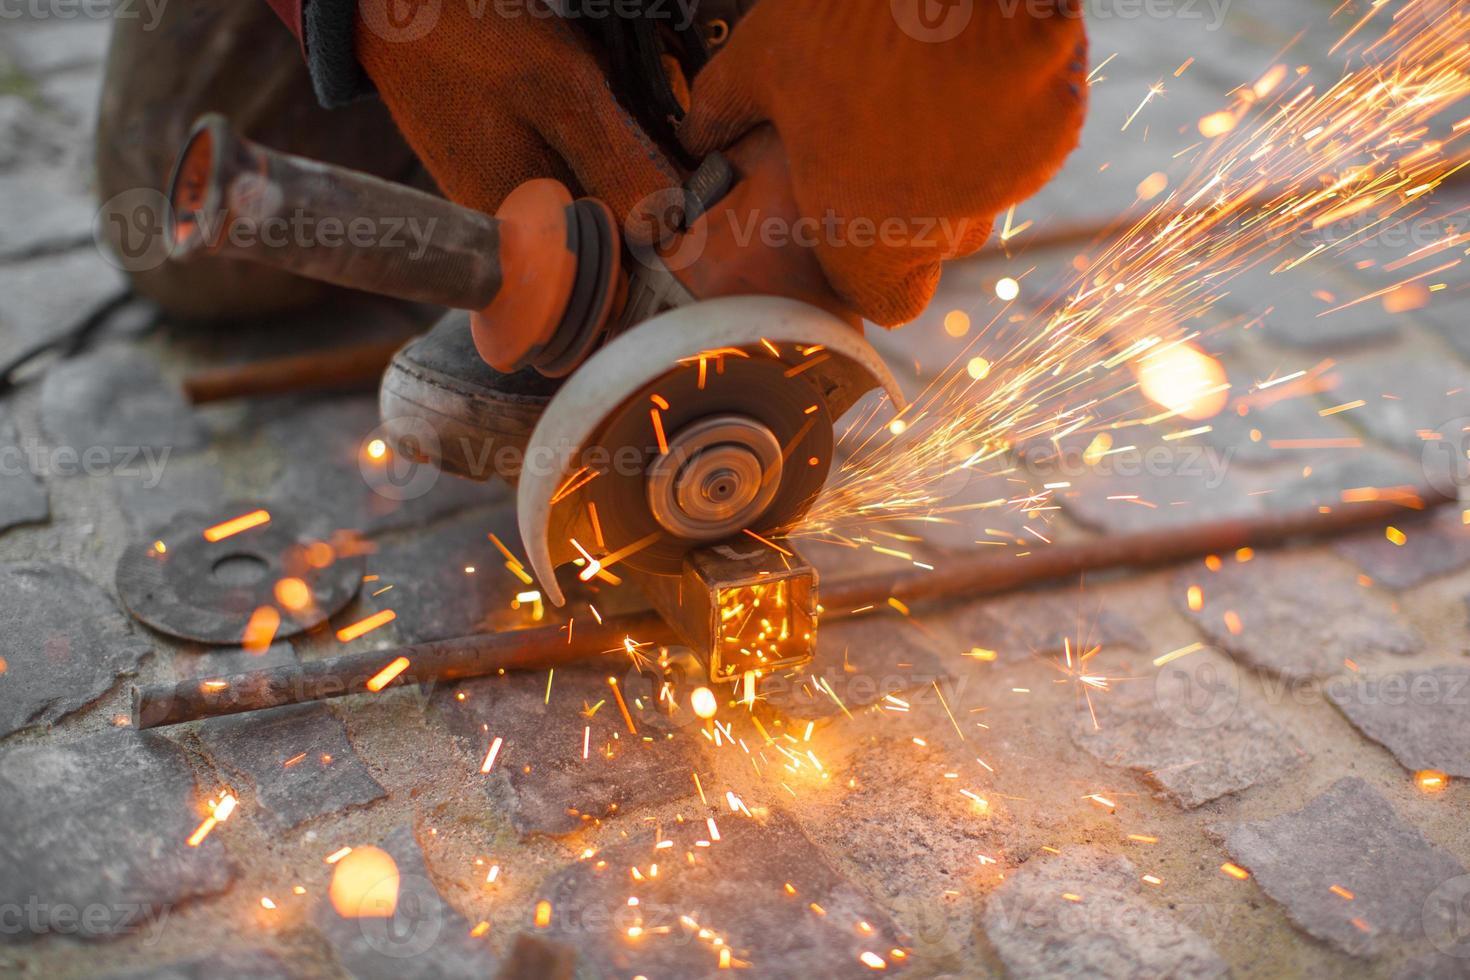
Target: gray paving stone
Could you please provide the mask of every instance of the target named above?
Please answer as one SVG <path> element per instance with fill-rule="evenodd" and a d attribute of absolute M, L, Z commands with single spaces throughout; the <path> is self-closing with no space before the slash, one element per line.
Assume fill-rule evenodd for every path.
<path fill-rule="evenodd" d="M 0 362 L 7 361 L 40 342 L 53 339 L 75 326 L 89 314 L 123 294 L 126 288 L 123 274 L 105 261 L 94 246 L 59 254 L 0 265 L 0 295 L 6 298 L 0 308 Z"/>
<path fill-rule="evenodd" d="M 113 470 L 110 488 L 127 525 L 130 537 L 135 537 L 149 530 L 162 527 L 182 513 L 221 513 L 225 505 L 238 496 L 238 491 L 226 491 L 224 478 L 216 460 L 204 454 L 162 457 L 160 452 L 149 455 L 140 454 L 140 460 L 132 467 Z"/>
<path fill-rule="evenodd" d="M 764 682 L 761 691 L 767 704 L 785 714 L 801 718 L 834 717 L 879 702 L 886 696 L 947 680 L 950 676 L 936 647 L 918 625 L 891 615 L 878 614 L 823 624 L 819 631 L 817 659 L 800 674 L 771 677 Z"/>
<path fill-rule="evenodd" d="M 1404 767 L 1412 771 L 1437 770 L 1452 776 L 1470 778 L 1470 667 L 1445 666 L 1419 671 L 1411 671 L 1379 677 L 1352 676 L 1349 683 L 1328 685 L 1331 699 L 1364 735 L 1389 749 Z"/>
<path fill-rule="evenodd" d="M 358 980 L 428 980 L 432 978 L 483 978 L 495 975 L 496 962 L 484 939 L 470 937 L 472 925 L 447 903 L 433 884 L 411 827 L 402 827 L 389 834 L 378 846 L 393 858 L 399 878 L 396 903 L 392 916 L 347 918 L 339 914 L 324 894 L 312 910 L 312 922 L 328 942 L 345 973 Z"/>
<path fill-rule="evenodd" d="M 1416 958 L 1403 964 L 1393 975 L 1393 980 L 1467 980 L 1470 976 L 1470 957 L 1434 952 Z"/>
<path fill-rule="evenodd" d="M 0 621 L 7 625 L 0 633 L 0 656 L 5 666 L 0 675 L 0 737 L 34 725 L 47 725 L 94 702 L 111 688 L 120 677 L 133 675 L 148 652 L 148 645 L 134 633 L 128 620 L 99 588 L 76 571 L 53 563 L 0 563 Z"/>
<path fill-rule="evenodd" d="M 1369 488 L 1387 490 L 1418 487 L 1423 481 L 1423 471 L 1404 456 L 1371 448 L 1354 448 L 1313 453 L 1292 466 L 1279 466 L 1250 480 L 1250 492 L 1255 493 L 1268 511 L 1298 513 L 1326 506 L 1336 509 L 1344 506 L 1344 492 Z"/>
<path fill-rule="evenodd" d="M 1275 780 L 1308 761 L 1309 755 L 1291 733 L 1242 699 L 1229 662 L 1203 651 L 1161 667 L 1151 679 L 1145 671 L 1139 681 L 1118 683 L 1106 696 L 1092 698 L 1092 710 L 1080 709 L 1071 729 L 1074 741 L 1100 761 L 1136 771 L 1164 797 L 1186 809 Z"/>
<path fill-rule="evenodd" d="M 1293 681 L 1325 677 L 1341 672 L 1347 657 L 1359 662 L 1382 654 L 1405 655 L 1419 651 L 1421 639 L 1384 596 L 1360 585 L 1353 573 L 1321 554 L 1265 553 L 1244 564 L 1229 560 L 1217 574 L 1190 569 L 1175 578 L 1174 591 L 1182 606 L 1191 585 L 1199 585 L 1204 593 L 1202 607 L 1198 612 L 1185 610 L 1211 641 L 1243 663 Z M 1230 627 L 1238 619 L 1238 635 Z"/>
<path fill-rule="evenodd" d="M 48 490 L 34 471 L 35 467 L 26 452 L 14 422 L 0 409 L 0 532 L 15 526 L 46 521 L 50 514 Z"/>
<path fill-rule="evenodd" d="M 1427 904 L 1429 897 L 1443 884 L 1467 873 L 1456 859 L 1427 839 L 1366 782 L 1356 777 L 1342 779 L 1299 810 L 1264 820 L 1223 825 L 1224 845 L 1235 862 L 1248 870 L 1264 891 L 1283 906 L 1288 917 L 1305 932 L 1356 956 L 1372 955 L 1384 947 L 1384 936 L 1419 941 L 1443 927 L 1438 918 L 1452 911 Z M 1350 902 L 1330 890 L 1335 885 L 1354 894 Z"/>
<path fill-rule="evenodd" d="M 1353 424 L 1360 426 L 1373 438 L 1408 452 L 1416 459 L 1421 457 L 1424 444 L 1422 431 L 1435 431 L 1452 420 L 1466 416 L 1470 401 L 1470 368 L 1447 359 L 1431 359 L 1416 351 L 1398 351 L 1382 356 L 1357 358 L 1340 362 L 1329 376 L 1337 379 L 1336 385 L 1320 397 L 1328 404 L 1344 404 L 1361 398 L 1367 405 L 1350 413 Z"/>
<path fill-rule="evenodd" d="M 368 593 L 391 587 L 381 598 L 397 612 L 395 627 L 405 642 L 421 642 L 531 626 L 530 612 L 511 608 L 516 596 L 532 588 L 505 567 L 505 558 L 488 537 L 493 533 L 516 555 L 523 555 L 514 510 L 508 507 L 491 510 L 480 508 L 383 541 L 367 562 L 366 571 L 379 579 L 364 586 Z M 547 605 L 548 616 L 555 612 Z"/>
<path fill-rule="evenodd" d="M 310 500 L 342 527 L 374 532 L 407 527 L 421 527 L 434 519 L 468 507 L 506 499 L 502 483 L 477 483 L 422 468 L 423 481 L 411 480 L 375 491 L 364 476 L 363 449 L 380 425 L 375 396 L 349 398 L 282 400 L 261 408 L 251 423 L 285 463 L 271 486 L 270 495 L 288 499 Z"/>
<path fill-rule="evenodd" d="M 829 864 L 793 819 L 777 807 L 761 822 L 727 813 L 717 819 L 721 839 L 701 848 L 694 841 L 710 837 L 702 818 L 663 831 L 675 843 L 671 849 L 655 850 L 651 834 L 603 848 L 593 860 L 580 861 L 549 879 L 540 892 L 554 910 L 547 936 L 576 948 L 584 961 L 609 975 L 712 976 L 718 973 L 719 950 L 696 932 L 702 927 L 717 935 L 754 977 L 869 977 L 875 972 L 858 958 L 866 951 L 896 966 L 890 950 L 899 945 L 894 927 L 880 908 Z M 642 868 L 644 881 L 631 880 L 629 868 Z M 642 927 L 644 934 L 630 940 L 628 928 Z M 640 899 L 636 908 L 628 905 L 629 894 Z M 660 866 L 656 877 L 647 873 L 654 862 Z"/>
<path fill-rule="evenodd" d="M 27 165 L 38 164 L 59 153 L 59 145 L 31 102 L 21 95 L 0 93 L 0 171 L 10 171 Z"/>
<path fill-rule="evenodd" d="M 956 612 L 950 628 L 969 646 L 996 651 L 1001 658 L 1013 661 L 1035 656 L 1048 657 L 1063 653 L 1069 643 L 1074 650 L 1098 645 L 1143 648 L 1147 642 L 1136 624 L 1122 612 L 1088 595 L 1061 589 L 1016 594 L 973 602 Z"/>
<path fill-rule="evenodd" d="M 388 795 L 353 749 L 341 720 L 323 704 L 293 706 L 255 714 L 210 720 L 199 728 L 197 735 L 211 758 L 223 768 L 248 780 L 254 786 L 254 793 L 241 799 L 281 829 L 291 829 L 315 818 L 369 804 Z"/>
<path fill-rule="evenodd" d="M 1352 440 L 1359 435 L 1342 417 L 1320 415 L 1322 406 L 1309 386 L 1289 383 L 1257 388 L 1262 384 L 1311 367 L 1317 358 L 1304 354 L 1278 355 L 1253 348 L 1233 351 L 1219 358 L 1232 385 L 1232 400 L 1224 410 L 1206 422 L 1211 429 L 1197 438 L 1228 457 L 1233 465 L 1251 466 L 1316 463 L 1320 457 L 1335 458 L 1345 454 L 1341 449 L 1324 450 L 1308 447 L 1323 440 Z"/>
<path fill-rule="evenodd" d="M 179 680 L 194 678 L 207 679 L 224 677 L 254 670 L 294 664 L 300 661 L 291 642 L 287 640 L 274 643 L 264 651 L 256 652 L 237 647 L 224 647 L 188 644 L 171 659 L 175 677 Z"/>
<path fill-rule="evenodd" d="M 1382 530 L 1377 529 L 1339 540 L 1335 545 L 1338 551 L 1356 564 L 1379 584 L 1395 589 L 1411 588 L 1429 580 L 1458 571 L 1470 565 L 1470 526 L 1464 523 L 1458 508 L 1446 508 L 1442 514 L 1430 520 L 1395 524 L 1407 538 L 1403 545 L 1395 545 Z"/>
<path fill-rule="evenodd" d="M 107 980 L 218 980 L 224 976 L 233 980 L 292 980 L 296 975 L 279 956 L 265 948 L 245 948 L 187 959 L 139 970 L 107 975 Z"/>
<path fill-rule="evenodd" d="M 49 742 L 20 745 L 0 751 L 0 825 L 6 828 L 0 843 L 0 900 L 7 908 L 27 909 L 26 933 L 57 932 L 95 941 L 135 933 L 188 900 L 222 893 L 235 878 L 235 867 L 215 833 L 194 849 L 185 843 L 200 821 L 200 795 L 186 755 L 170 741 L 148 733 L 116 731 L 68 743 Z"/>
<path fill-rule="evenodd" d="M 1307 350 L 1339 352 L 1354 346 L 1390 341 L 1398 334 L 1402 317 L 1386 313 L 1381 303 L 1365 302 L 1334 312 L 1328 312 L 1375 290 L 1355 287 L 1325 271 L 1322 266 L 1309 263 L 1294 270 L 1273 275 L 1264 267 L 1249 271 L 1229 283 L 1230 294 L 1222 302 L 1225 307 L 1253 317 L 1260 317 L 1261 327 L 1270 340 L 1283 346 Z"/>
<path fill-rule="evenodd" d="M 1248 493 L 1253 479 L 1240 477 L 1227 456 L 1208 447 L 1179 443 L 1138 447 L 1135 451 L 1116 453 L 1071 479 L 1072 486 L 1058 497 L 1066 513 L 1081 524 L 1108 534 L 1127 534 L 1258 515 L 1264 508 L 1258 496 Z"/>
<path fill-rule="evenodd" d="M 1070 848 L 1060 855 L 1033 857 L 988 898 L 983 918 L 984 930 L 1013 978 L 1073 976 L 1215 978 L 1229 975 L 1229 967 L 1201 935 L 1143 896 L 1139 873 L 1127 859 L 1086 848 Z"/>
<path fill-rule="evenodd" d="M 204 444 L 204 431 L 182 391 L 163 377 L 154 358 L 137 349 L 120 345 L 107 345 L 57 365 L 47 373 L 41 386 L 41 426 L 56 446 L 68 446 L 81 456 L 84 466 L 93 452 L 106 461 L 105 466 L 141 465 L 143 448 L 184 454 Z"/>
<path fill-rule="evenodd" d="M 111 30 L 111 17 L 77 17 L 64 19 L 52 19 L 24 25 L 15 40 L 14 50 L 22 68 L 35 75 L 100 65 L 105 57 Z"/>
<path fill-rule="evenodd" d="M 66 184 L 49 174 L 27 169 L 18 173 L 0 175 L 0 261 L 53 250 L 63 247 L 76 247 L 91 241 L 91 225 L 97 206 L 78 189 Z"/>
<path fill-rule="evenodd" d="M 639 734 L 629 733 L 607 679 L 611 670 L 557 670 L 551 685 L 550 704 L 546 703 L 547 675 L 522 674 L 465 682 L 434 697 L 465 756 L 468 772 L 476 775 L 495 738 L 504 739 L 491 773 L 480 777 L 494 806 L 502 808 L 521 835 L 569 833 L 592 821 L 636 811 L 641 806 L 685 797 L 693 788 L 692 773 L 699 771 L 708 784 L 710 777 L 694 732 L 668 732 L 649 704 L 644 710 L 624 696 Z M 619 660 L 616 670 L 621 681 L 627 662 Z M 583 758 L 584 736 L 590 757 Z"/>
<path fill-rule="evenodd" d="M 1421 314 L 1450 345 L 1465 358 L 1470 359 L 1470 297 L 1456 297 L 1433 304 Z"/>

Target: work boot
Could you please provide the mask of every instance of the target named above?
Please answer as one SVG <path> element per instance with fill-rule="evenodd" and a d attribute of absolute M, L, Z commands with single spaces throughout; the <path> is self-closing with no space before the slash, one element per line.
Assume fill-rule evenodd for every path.
<path fill-rule="evenodd" d="M 442 318 L 433 329 L 394 355 L 380 390 L 380 415 L 395 449 L 419 461 L 440 466 L 445 472 L 482 482 L 498 476 L 515 486 L 530 436 L 560 382 L 530 370 L 504 375 L 485 364 L 475 349 L 468 312 L 455 311 Z"/>

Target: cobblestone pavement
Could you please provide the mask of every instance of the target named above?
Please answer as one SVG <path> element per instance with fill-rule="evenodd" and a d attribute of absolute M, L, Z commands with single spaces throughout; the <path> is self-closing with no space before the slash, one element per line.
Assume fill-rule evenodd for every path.
<path fill-rule="evenodd" d="M 489 532 L 514 541 L 506 492 L 449 482 L 400 507 L 369 491 L 357 472 L 361 441 L 376 423 L 372 398 L 296 399 L 191 409 L 173 385 L 188 369 L 328 341 L 331 325 L 261 323 L 249 330 L 155 329 L 147 306 L 126 302 L 108 318 L 100 346 L 0 400 L 0 777 L 0 970 L 24 976 L 488 976 L 548 954 L 525 934 L 570 947 L 584 977 L 693 976 L 743 964 L 756 976 L 862 975 L 879 966 L 921 975 L 1470 977 L 1470 511 L 1341 539 L 933 609 L 885 610 L 826 629 L 818 668 L 844 706 L 808 680 L 771 693 L 764 747 L 754 754 L 649 721 L 630 738 L 598 670 L 497 678 L 141 734 L 127 729 L 129 685 L 225 674 L 245 666 L 315 659 L 341 649 L 330 629 L 306 633 L 257 654 L 183 644 L 130 622 L 112 584 L 121 551 L 181 510 L 225 517 L 230 501 L 253 501 L 366 534 L 371 583 L 333 625 L 393 607 L 397 621 L 351 643 L 355 651 L 524 622 Z M 1042 513 L 985 510 L 892 544 L 933 565 L 984 540 L 1043 531 L 1053 541 L 1185 524 L 1206 518 L 1339 503 L 1345 490 L 1422 483 L 1438 449 L 1425 435 L 1470 412 L 1470 297 L 1463 272 L 1425 308 L 1389 315 L 1379 301 L 1321 318 L 1328 305 L 1381 288 L 1412 241 L 1362 246 L 1351 263 L 1249 279 L 1217 313 L 1251 325 L 1206 337 L 1235 387 L 1212 431 L 1167 444 L 1160 466 L 1081 466 Z M 32 14 L 0 33 L 0 361 L 123 295 L 124 281 L 92 245 L 89 137 L 109 22 Z M 1059 180 L 1017 213 L 1043 228 L 1122 213 L 1194 125 L 1306 28 L 1296 59 L 1325 64 L 1332 0 L 1130 4 L 1094 5 L 1094 62 L 1106 60 L 1084 146 Z M 1024 310 L 1074 254 L 1066 248 L 956 265 L 931 311 L 904 332 L 874 338 L 914 388 L 955 357 L 954 310 L 988 323 L 999 276 L 1020 278 Z M 401 881 L 388 918 L 342 919 L 327 896 L 335 851 L 370 863 L 374 846 L 393 858 Z M 890 561 L 877 553 L 812 546 L 829 578 Z M 1057 670 L 1063 656 L 1089 649 L 1112 691 L 1090 691 Z M 185 842 L 226 787 L 241 805 L 195 848 Z M 1256 384 L 1300 371 L 1315 385 L 1265 399 Z M 355 329 L 404 330 L 382 312 L 354 316 Z M 1167 89 L 1124 131 L 1121 124 L 1160 78 Z M 1006 487 L 973 486 L 977 500 L 1009 496 Z M 502 747 L 488 776 L 480 772 L 491 739 Z"/>

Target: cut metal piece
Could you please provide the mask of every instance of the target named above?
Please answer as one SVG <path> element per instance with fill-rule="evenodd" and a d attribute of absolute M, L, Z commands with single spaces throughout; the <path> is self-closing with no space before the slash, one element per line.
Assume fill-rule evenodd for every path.
<path fill-rule="evenodd" d="M 316 627 L 344 608 L 359 591 L 363 566 L 362 557 L 337 555 L 323 540 L 311 534 L 277 504 L 270 505 L 268 522 L 211 542 L 205 532 L 218 527 L 222 514 L 249 514 L 262 510 L 257 503 L 234 503 L 214 515 L 182 514 L 128 547 L 118 562 L 115 581 L 122 603 L 136 619 L 167 635 L 208 644 L 240 645 L 253 614 L 264 606 L 274 608 L 281 617 L 273 638 L 284 639 Z M 303 601 L 282 605 L 276 597 L 276 584 L 287 578 L 298 579 L 307 587 Z"/>
<path fill-rule="evenodd" d="M 538 422 L 518 490 L 518 518 L 530 565 L 548 598 L 558 606 L 566 601 L 554 574 L 557 566 L 580 556 L 573 540 L 642 573 L 680 575 L 685 553 L 712 539 L 673 533 L 656 517 L 650 493 L 665 501 L 662 476 L 649 472 L 690 427 L 712 416 L 736 416 L 771 431 L 781 447 L 782 465 L 773 502 L 733 532 L 783 528 L 795 522 L 811 504 L 831 463 L 832 422 L 875 386 L 884 389 L 897 410 L 904 399 L 885 363 L 859 332 L 835 316 L 799 301 L 767 296 L 746 296 L 713 300 L 671 310 L 625 332 L 595 354 L 566 383 Z M 688 501 L 703 493 L 695 484 L 685 493 Z"/>
<path fill-rule="evenodd" d="M 795 551 L 779 552 L 748 538 L 746 544 L 724 544 L 688 552 L 679 578 L 657 577 L 637 580 L 663 618 L 706 665 L 710 683 L 736 683 L 752 673 L 756 678 L 806 665 L 815 658 L 818 621 L 818 572 Z"/>

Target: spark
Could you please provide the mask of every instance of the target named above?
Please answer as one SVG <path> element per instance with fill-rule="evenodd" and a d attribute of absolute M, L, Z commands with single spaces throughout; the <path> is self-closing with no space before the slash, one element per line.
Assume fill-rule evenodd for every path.
<path fill-rule="evenodd" d="M 491 772 L 501 749 L 503 744 L 503 738 L 498 736 L 493 739 L 480 768 L 480 774 L 487 774 Z"/>
<path fill-rule="evenodd" d="M 399 656 L 384 667 L 380 671 L 367 681 L 366 686 L 368 690 L 374 693 L 380 692 L 411 666 L 408 657 Z"/>
<path fill-rule="evenodd" d="M 186 842 L 190 848 L 198 848 L 217 825 L 225 822 L 236 809 L 238 802 L 233 793 L 225 790 L 218 799 L 206 802 L 209 813 L 190 835 Z"/>
<path fill-rule="evenodd" d="M 261 509 L 237 517 L 206 529 L 203 533 L 206 540 L 211 543 L 216 543 L 247 531 L 270 523 L 271 517 L 268 511 Z"/>
<path fill-rule="evenodd" d="M 395 620 L 397 614 L 392 610 L 383 610 L 360 621 L 338 630 L 336 635 L 339 642 L 348 643 Z"/>
<path fill-rule="evenodd" d="M 852 539 L 858 527 L 902 519 L 941 520 L 950 506 L 946 494 L 978 477 L 1014 471 L 1015 450 L 1073 432 L 1095 429 L 1090 461 L 1119 450 L 1096 436 L 1179 417 L 1206 418 L 1232 398 L 1232 384 L 1195 330 L 1247 272 L 1274 274 L 1296 265 L 1340 258 L 1427 200 L 1425 192 L 1470 163 L 1470 126 L 1450 128 L 1470 90 L 1463 30 L 1447 28 L 1433 0 L 1404 0 L 1379 38 L 1343 44 L 1340 68 L 1327 77 L 1275 67 L 1231 95 L 1233 102 L 1213 124 L 1217 134 L 1181 155 L 1168 186 L 1115 236 L 1098 244 L 1032 325 L 998 335 L 998 322 L 968 329 L 963 349 L 911 403 L 895 427 L 881 422 L 878 407 L 850 427 L 841 464 L 797 534 Z M 1260 383 L 1237 398 L 1319 382 L 1321 367 Z M 1165 412 L 1148 418 L 1117 406 L 1141 387 Z M 982 384 L 968 369 L 977 355 L 990 366 Z M 1129 121 L 1166 92 L 1155 83 Z M 1319 243 L 1303 256 L 1292 249 L 1305 233 Z M 1428 280 L 1428 274 L 1408 269 L 1402 280 Z"/>

